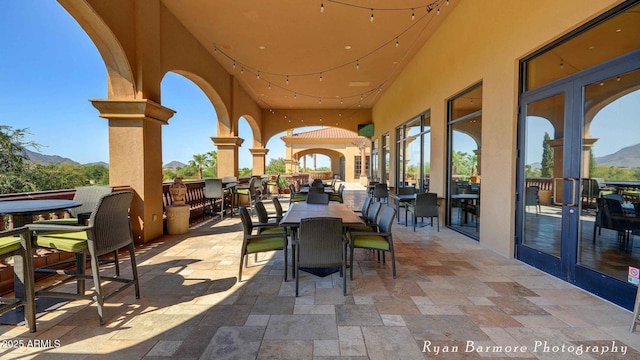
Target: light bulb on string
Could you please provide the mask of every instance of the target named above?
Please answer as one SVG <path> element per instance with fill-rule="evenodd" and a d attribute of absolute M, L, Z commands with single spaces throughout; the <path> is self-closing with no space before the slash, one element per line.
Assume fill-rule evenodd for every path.
<path fill-rule="evenodd" d="M 415 12 L 413 8 L 412 9 L 411 20 L 414 21 L 415 19 Z"/>
<path fill-rule="evenodd" d="M 297 93 L 294 92 L 294 99 L 297 99 Z"/>
<path fill-rule="evenodd" d="M 258 79 L 260 79 L 260 71 L 258 71 L 256 77 Z"/>
<path fill-rule="evenodd" d="M 271 84 L 269 81 L 268 85 L 268 89 L 271 90 Z"/>
<path fill-rule="evenodd" d="M 321 104 L 322 104 L 322 98 L 318 98 L 318 103 Z"/>
<path fill-rule="evenodd" d="M 244 73 L 244 69 L 242 66 L 240 72 L 242 74 Z"/>
<path fill-rule="evenodd" d="M 235 59 L 232 66 L 234 70 L 236 68 L 236 64 Z"/>
<path fill-rule="evenodd" d="M 359 58 L 356 62 L 356 69 L 359 69 L 360 65 L 359 64 Z"/>
<path fill-rule="evenodd" d="M 320 72 L 319 79 L 320 82 L 324 81 L 323 80 L 322 72 Z"/>
<path fill-rule="evenodd" d="M 289 77 L 287 74 L 286 79 L 286 83 L 288 86 L 289 82 Z"/>
<path fill-rule="evenodd" d="M 437 15 L 441 14 L 440 13 L 440 10 L 438 6 L 437 11 Z"/>
<path fill-rule="evenodd" d="M 397 37 L 396 40 L 395 44 L 396 48 L 399 47 L 399 41 Z"/>
<path fill-rule="evenodd" d="M 340 99 L 340 104 L 343 104 L 343 98 Z"/>
<path fill-rule="evenodd" d="M 321 1 L 320 10 L 321 13 L 325 12 L 324 11 L 324 6 L 323 1 Z"/>
<path fill-rule="evenodd" d="M 374 20 L 374 10 L 372 7 L 371 10 L 370 22 L 373 22 Z"/>

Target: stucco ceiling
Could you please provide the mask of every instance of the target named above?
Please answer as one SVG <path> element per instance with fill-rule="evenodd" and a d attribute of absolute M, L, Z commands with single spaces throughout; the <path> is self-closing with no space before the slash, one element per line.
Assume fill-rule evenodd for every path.
<path fill-rule="evenodd" d="M 284 109 L 339 109 L 370 108 L 431 35 L 453 9 L 457 0 L 393 0 L 347 0 L 343 1 L 327 0 L 162 0 L 166 6 L 226 70 L 237 78 L 245 89 L 263 108 Z"/>

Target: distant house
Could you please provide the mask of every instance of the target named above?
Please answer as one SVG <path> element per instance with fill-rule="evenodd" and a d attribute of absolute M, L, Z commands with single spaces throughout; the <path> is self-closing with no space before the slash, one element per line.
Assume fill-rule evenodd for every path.
<path fill-rule="evenodd" d="M 293 134 L 292 130 L 287 131 L 286 135 L 281 138 L 285 144 L 285 160 L 287 172 L 298 172 L 300 167 L 314 169 L 316 164 L 308 163 L 307 155 L 318 154 L 327 155 L 330 159 L 330 168 L 334 175 L 338 175 L 343 181 L 354 182 L 366 181 L 370 162 L 370 140 L 363 136 L 359 136 L 354 132 L 339 128 L 328 127 L 326 128 Z"/>

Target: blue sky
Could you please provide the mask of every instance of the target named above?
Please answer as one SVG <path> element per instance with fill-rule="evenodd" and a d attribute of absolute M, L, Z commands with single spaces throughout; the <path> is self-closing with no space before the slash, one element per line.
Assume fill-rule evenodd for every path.
<path fill-rule="evenodd" d="M 107 97 L 107 91 L 105 66 L 95 46 L 74 19 L 56 1 L 21 0 L 4 2 L 0 14 L 0 41 L 3 49 L 0 53 L 0 124 L 29 129 L 31 134 L 26 139 L 42 145 L 40 153 L 67 157 L 81 163 L 103 161 L 108 163 L 108 121 L 97 116 L 98 112 L 87 99 Z M 205 153 L 216 149 L 209 136 L 217 136 L 217 116 L 209 101 L 197 86 L 180 75 L 169 72 L 162 81 L 162 104 L 178 112 L 163 127 L 163 163 L 175 160 L 186 163 L 196 154 Z M 240 149 L 239 157 L 240 167 L 252 167 L 252 159 L 248 149 L 251 145 L 251 130 L 243 118 L 239 125 L 239 136 L 245 139 L 245 143 Z M 279 138 L 282 134 L 271 139 L 266 146 L 270 149 L 267 159 L 284 157 L 284 144 Z M 324 163 L 320 161 L 319 166 L 329 165 Z M 313 128 L 300 129 L 305 132 Z"/>

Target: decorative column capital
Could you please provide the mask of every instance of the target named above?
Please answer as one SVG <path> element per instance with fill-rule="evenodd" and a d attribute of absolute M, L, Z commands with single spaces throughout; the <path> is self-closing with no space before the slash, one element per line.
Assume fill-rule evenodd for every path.
<path fill-rule="evenodd" d="M 168 120 L 175 114 L 174 110 L 163 106 L 150 100 L 145 99 L 137 100 L 92 99 L 91 99 L 90 100 L 93 106 L 100 111 L 99 116 L 109 120 L 146 120 L 158 122 L 163 125 L 168 124 Z"/>
<path fill-rule="evenodd" d="M 231 147 L 236 148 L 240 146 L 244 141 L 245 140 L 241 138 L 236 136 L 231 136 L 233 137 L 210 137 L 211 139 L 218 148 L 225 147 L 229 148 Z"/>
<path fill-rule="evenodd" d="M 250 151 L 250 153 L 255 156 L 256 155 L 266 155 L 269 151 L 269 149 L 261 148 L 252 148 L 248 150 Z"/>

